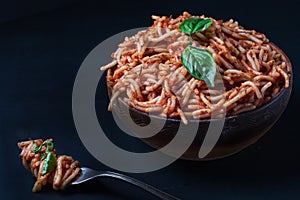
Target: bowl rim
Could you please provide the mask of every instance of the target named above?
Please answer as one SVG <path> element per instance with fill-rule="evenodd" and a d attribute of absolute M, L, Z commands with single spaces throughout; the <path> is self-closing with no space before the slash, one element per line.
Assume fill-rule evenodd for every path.
<path fill-rule="evenodd" d="M 293 84 L 293 68 L 290 60 L 288 57 L 278 46 L 271 42 L 269 42 L 270 45 L 283 56 L 285 57 L 286 61 L 287 68 L 289 68 L 289 72 L 291 76 L 289 81 L 290 83 L 288 88 L 283 88 L 276 97 L 275 97 L 270 101 L 264 105 L 260 107 L 253 110 L 241 113 L 236 115 L 226 116 L 224 117 L 226 118 L 215 118 L 195 119 L 188 119 L 188 123 L 187 125 L 190 123 L 199 123 L 201 122 L 206 123 L 214 121 L 220 121 L 221 119 L 230 120 L 235 119 L 239 117 L 245 117 L 254 114 L 263 110 L 275 102 L 287 93 L 291 93 Z M 141 115 L 157 119 L 159 120 L 166 119 L 166 121 L 176 122 L 177 123 L 181 123 L 182 120 L 180 119 L 167 117 L 167 118 L 159 116 L 159 115 L 150 114 L 139 110 L 133 107 L 127 105 L 124 101 L 120 100 L 119 101 L 121 102 L 131 110 Z"/>

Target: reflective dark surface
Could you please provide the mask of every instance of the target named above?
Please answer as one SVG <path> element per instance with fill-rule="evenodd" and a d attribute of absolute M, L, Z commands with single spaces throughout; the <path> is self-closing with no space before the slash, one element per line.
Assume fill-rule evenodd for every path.
<path fill-rule="evenodd" d="M 197 162 L 180 160 L 159 171 L 143 174 L 128 174 L 134 177 L 153 185 L 167 192 L 184 199 L 297 199 L 300 195 L 299 189 L 300 185 L 299 156 L 300 155 L 298 121 L 300 94 L 299 75 L 300 29 L 297 25 L 299 17 L 298 1 L 251 1 L 244 7 L 240 1 L 221 1 L 217 3 L 213 1 L 154 1 L 116 1 L 104 4 L 88 1 L 54 11 L 6 23 L 0 24 L 0 67 L 1 71 L 0 86 L 1 95 L 0 102 L 0 131 L 2 138 L 0 148 L 1 161 L 0 174 L 0 194 L 3 199 L 127 199 L 156 199 L 149 194 L 131 186 L 114 180 L 93 181 L 82 186 L 71 188 L 63 192 L 54 192 L 49 186 L 40 194 L 32 194 L 31 189 L 34 183 L 31 173 L 24 169 L 18 156 L 19 152 L 16 142 L 29 138 L 40 138 L 53 137 L 58 151 L 63 154 L 73 155 L 82 165 L 104 170 L 110 169 L 99 162 L 88 153 L 77 135 L 72 118 L 72 89 L 77 70 L 85 57 L 97 44 L 112 35 L 127 29 L 151 25 L 151 14 L 157 14 L 178 16 L 184 9 L 196 14 L 204 14 L 220 19 L 234 18 L 247 28 L 263 32 L 289 56 L 294 67 L 294 87 L 289 105 L 277 123 L 258 142 L 236 155 L 220 160 L 205 162 Z M 107 97 L 104 91 L 97 102 L 100 124 L 106 124 L 106 130 L 111 140 L 123 148 L 138 152 L 153 150 L 136 139 L 121 133 L 111 120 L 111 114 L 106 111 Z M 99 90 L 105 91 L 105 86 L 99 85 Z"/>

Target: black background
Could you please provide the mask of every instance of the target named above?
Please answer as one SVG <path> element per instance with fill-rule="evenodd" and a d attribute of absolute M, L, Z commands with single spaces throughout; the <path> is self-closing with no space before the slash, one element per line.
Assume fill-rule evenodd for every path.
<path fill-rule="evenodd" d="M 177 16 L 185 10 L 193 14 L 203 14 L 219 19 L 236 19 L 244 27 L 265 33 L 269 39 L 280 47 L 290 57 L 294 71 L 294 80 L 293 91 L 288 108 L 277 123 L 265 136 L 252 146 L 233 156 L 219 160 L 207 162 L 196 162 L 180 160 L 161 170 L 143 174 L 128 174 L 183 199 L 299 199 L 300 195 L 299 132 L 298 127 L 300 92 L 299 77 L 300 53 L 299 1 L 257 1 L 186 1 L 182 0 L 160 1 L 155 0 L 125 1 L 116 0 L 105 3 L 90 1 L 59 1 L 48 2 L 50 10 L 43 5 L 30 1 L 25 5 L 24 1 L 12 1 L 15 3 L 2 2 L 2 10 L 0 30 L 0 133 L 2 138 L 0 146 L 1 163 L 0 168 L 0 191 L 1 199 L 138 199 L 155 199 L 154 197 L 132 186 L 114 180 L 104 179 L 93 181 L 80 187 L 71 188 L 63 192 L 53 192 L 49 186 L 38 194 L 30 193 L 34 180 L 29 172 L 24 169 L 18 156 L 19 152 L 16 142 L 29 138 L 41 138 L 54 137 L 57 150 L 62 154 L 70 154 L 80 161 L 82 165 L 104 170 L 109 168 L 96 160 L 88 153 L 77 135 L 72 116 L 72 90 L 77 71 L 87 54 L 100 42 L 117 33 L 133 28 L 149 26 L 152 22 L 150 17 L 152 14 Z M 101 98 L 97 98 L 102 106 L 100 111 L 109 119 L 111 115 L 105 111 L 107 101 L 105 93 Z M 139 141 L 122 139 L 124 146 L 143 148 Z M 118 141 L 117 128 L 111 126 L 111 132 L 107 133 L 114 141 Z M 23 10 L 12 15 L 11 8 L 15 11 Z"/>

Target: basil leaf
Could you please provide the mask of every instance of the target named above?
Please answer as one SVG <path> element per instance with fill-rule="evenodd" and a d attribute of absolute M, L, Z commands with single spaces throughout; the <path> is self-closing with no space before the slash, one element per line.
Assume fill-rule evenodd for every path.
<path fill-rule="evenodd" d="M 55 156 L 50 152 L 48 152 L 47 155 L 46 159 L 45 157 L 43 168 L 42 175 L 44 175 L 53 171 L 55 168 L 57 164 L 57 160 Z"/>
<path fill-rule="evenodd" d="M 201 32 L 205 30 L 211 25 L 213 21 L 211 19 L 207 18 L 208 19 L 196 18 L 190 18 L 188 19 L 187 19 L 182 22 L 181 23 L 179 27 L 181 31 L 185 33 L 190 35 L 197 32 Z"/>
<path fill-rule="evenodd" d="M 198 79 L 203 80 L 209 85 L 209 86 L 214 87 L 214 82 L 216 71 L 216 64 L 211 53 L 205 49 L 203 49 L 191 46 L 187 46 L 184 50 L 181 55 L 181 61 L 182 63 L 191 75 Z"/>
<path fill-rule="evenodd" d="M 43 145 L 37 146 L 36 147 L 36 143 L 34 143 L 34 145 L 32 149 L 32 152 L 36 153 L 41 150 L 41 149 Z"/>
<path fill-rule="evenodd" d="M 41 147 L 46 146 L 46 152 L 48 152 L 52 150 L 53 150 L 54 146 L 53 142 L 44 142 L 42 145 L 38 146 L 36 146 L 35 142 L 32 150 L 34 153 L 40 152 L 39 151 L 43 148 Z"/>
<path fill-rule="evenodd" d="M 41 159 L 42 162 L 45 158 L 46 159 L 47 154 L 45 153 L 43 153 Z"/>
<path fill-rule="evenodd" d="M 53 142 L 45 142 L 44 144 L 46 147 L 46 151 L 48 152 L 52 150 L 53 150 L 54 146 Z"/>

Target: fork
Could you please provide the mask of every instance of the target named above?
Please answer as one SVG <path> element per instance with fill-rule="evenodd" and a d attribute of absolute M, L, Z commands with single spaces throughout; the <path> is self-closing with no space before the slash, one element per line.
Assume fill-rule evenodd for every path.
<path fill-rule="evenodd" d="M 148 192 L 164 200 L 179 200 L 179 199 L 154 187 L 150 185 L 133 178 L 126 175 L 114 172 L 108 171 L 97 171 L 90 168 L 85 167 L 81 167 L 81 174 L 76 180 L 71 183 L 71 185 L 77 185 L 96 178 L 99 177 L 105 177 L 118 179 L 143 189 Z"/>

